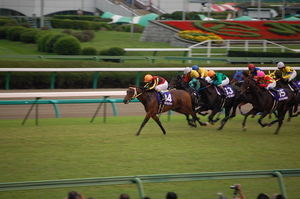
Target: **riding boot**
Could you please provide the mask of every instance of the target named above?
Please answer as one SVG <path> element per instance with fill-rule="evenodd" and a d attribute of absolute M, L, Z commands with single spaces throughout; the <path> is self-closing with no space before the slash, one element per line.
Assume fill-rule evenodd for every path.
<path fill-rule="evenodd" d="M 290 81 L 290 83 L 292 86 L 294 90 L 294 93 L 298 93 L 299 88 L 298 87 L 296 83 L 294 82 L 296 81 Z"/>
<path fill-rule="evenodd" d="M 221 96 L 222 98 L 226 98 L 226 95 L 225 90 L 223 86 L 219 86 L 219 87 L 221 91 Z"/>
<path fill-rule="evenodd" d="M 165 101 L 165 97 L 163 93 L 160 91 L 158 92 L 161 98 L 160 102 L 164 102 Z"/>

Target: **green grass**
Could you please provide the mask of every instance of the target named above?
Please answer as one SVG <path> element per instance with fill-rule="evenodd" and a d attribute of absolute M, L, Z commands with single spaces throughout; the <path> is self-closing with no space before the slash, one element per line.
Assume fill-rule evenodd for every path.
<path fill-rule="evenodd" d="M 248 130 L 244 133 L 241 128 L 242 117 L 239 116 L 229 121 L 222 131 L 217 131 L 218 124 L 211 126 L 192 128 L 188 127 L 183 115 L 171 115 L 171 121 L 167 121 L 167 115 L 162 115 L 161 120 L 168 134 L 163 135 L 156 123 L 151 120 L 143 129 L 140 136 L 135 135 L 144 117 L 107 117 L 107 123 L 99 122 L 89 123 L 90 118 L 40 119 L 37 127 L 33 119 L 27 121 L 25 125 L 21 125 L 22 120 L 0 120 L 0 144 L 1 148 L 0 165 L 0 182 L 13 182 L 101 177 L 161 174 L 212 172 L 284 169 L 293 169 L 300 168 L 299 153 L 299 118 L 293 118 L 291 123 L 284 122 L 279 135 L 273 135 L 276 125 L 268 128 L 261 128 L 256 119 L 249 118 L 247 124 Z M 217 198 L 217 193 L 221 192 L 230 199 L 233 192 L 228 186 L 240 182 L 244 187 L 247 198 L 255 198 L 261 191 L 271 194 L 280 192 L 276 178 L 273 179 L 249 179 L 159 183 L 152 183 L 144 184 L 145 194 L 153 198 L 164 198 L 167 191 L 176 191 L 180 198 Z M 71 190 L 76 190 L 83 193 L 86 197 L 103 198 L 117 198 L 119 194 L 124 192 L 128 193 L 134 198 L 138 198 L 138 193 L 135 185 L 84 187 L 4 192 L 0 192 L 1 198 L 40 198 L 62 198 Z M 299 178 L 285 178 L 285 184 L 289 198 L 300 198 L 300 183 Z"/>

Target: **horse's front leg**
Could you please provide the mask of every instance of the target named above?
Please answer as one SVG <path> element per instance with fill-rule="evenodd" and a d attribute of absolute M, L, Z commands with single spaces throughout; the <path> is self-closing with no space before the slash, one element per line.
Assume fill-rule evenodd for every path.
<path fill-rule="evenodd" d="M 155 113 L 153 116 L 152 114 L 152 119 L 156 121 L 156 122 L 159 126 L 161 129 L 164 135 L 165 133 L 166 135 L 166 132 L 159 119 L 157 115 Z"/>
<path fill-rule="evenodd" d="M 229 118 L 230 119 L 233 114 L 230 115 L 230 112 L 231 108 L 226 108 L 225 111 L 225 116 L 223 120 L 222 118 L 221 125 L 218 129 L 218 130 L 222 130 L 222 129 L 227 122 Z M 234 111 L 235 111 L 235 110 L 233 107 Z"/>
<path fill-rule="evenodd" d="M 266 125 L 270 125 L 268 123 L 264 123 L 263 125 L 262 120 L 262 119 L 270 113 L 266 111 L 264 111 L 258 120 L 258 123 L 263 127 L 268 126 Z M 279 119 L 273 121 L 275 122 L 273 124 L 277 122 L 278 120 Z"/>
<path fill-rule="evenodd" d="M 212 124 L 213 124 L 219 120 L 220 119 L 219 117 L 220 113 L 217 118 L 218 119 L 213 120 L 215 119 L 213 119 L 216 114 L 222 110 L 220 109 L 216 109 L 212 110 L 212 111 L 208 118 L 208 122 Z"/>
<path fill-rule="evenodd" d="M 137 137 L 140 133 L 142 129 L 149 120 L 150 119 L 150 115 L 147 113 L 144 119 L 144 120 L 141 125 L 137 133 L 136 134 Z"/>
<path fill-rule="evenodd" d="M 256 111 L 253 107 L 251 110 L 244 115 L 244 119 L 242 123 L 243 132 L 244 130 L 245 132 L 247 128 L 246 125 L 246 121 L 248 116 L 254 114 L 255 114 L 259 111 Z"/>

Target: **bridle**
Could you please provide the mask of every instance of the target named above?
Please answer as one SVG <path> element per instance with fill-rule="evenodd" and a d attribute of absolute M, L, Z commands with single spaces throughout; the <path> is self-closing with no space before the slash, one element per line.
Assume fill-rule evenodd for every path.
<path fill-rule="evenodd" d="M 136 87 L 129 87 L 129 89 L 133 89 L 134 91 L 134 93 L 132 97 L 132 100 L 140 96 L 143 92 L 142 92 L 138 94 L 137 91 Z"/>

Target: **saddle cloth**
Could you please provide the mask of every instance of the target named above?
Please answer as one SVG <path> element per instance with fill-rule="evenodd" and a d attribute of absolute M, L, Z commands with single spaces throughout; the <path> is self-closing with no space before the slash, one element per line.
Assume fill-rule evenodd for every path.
<path fill-rule="evenodd" d="M 276 88 L 277 92 L 273 91 L 269 91 L 276 101 L 283 101 L 288 99 L 288 98 L 287 94 L 285 90 L 280 88 L 281 89 L 277 89 Z"/>
<path fill-rule="evenodd" d="M 173 99 L 171 93 L 167 92 L 164 92 L 163 90 L 163 94 L 165 98 L 164 105 L 172 105 L 173 103 Z M 160 95 L 159 93 L 155 91 L 157 99 L 160 105 L 161 104 L 162 104 Z"/>
<path fill-rule="evenodd" d="M 226 96 L 226 98 L 231 98 L 235 97 L 236 93 L 234 92 L 236 91 L 231 88 L 233 87 L 227 86 L 222 87 L 224 88 Z M 221 90 L 218 86 L 214 86 L 218 95 L 221 95 L 222 91 Z"/>

